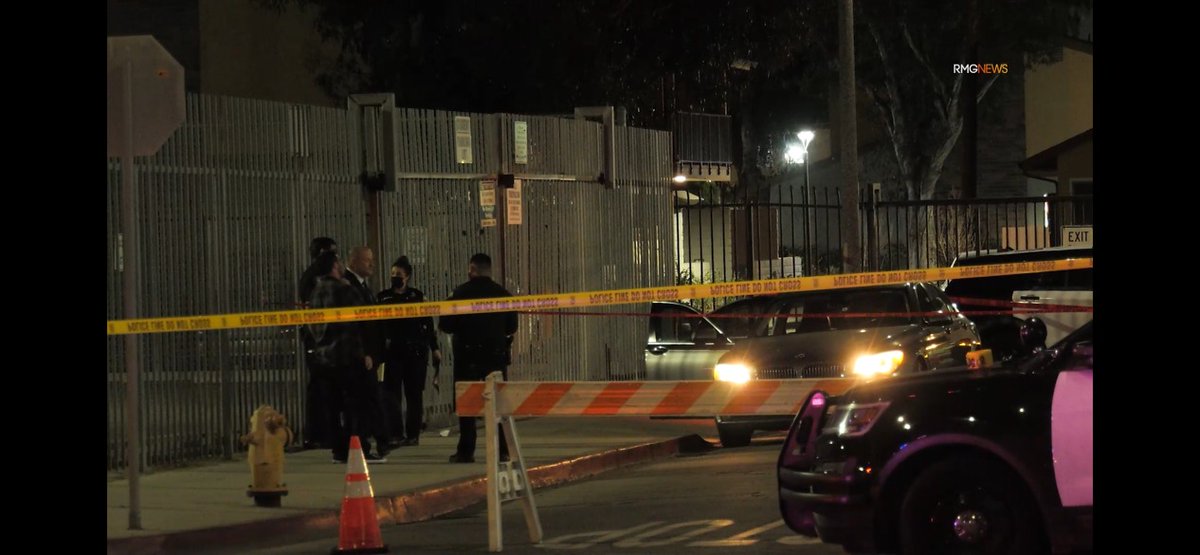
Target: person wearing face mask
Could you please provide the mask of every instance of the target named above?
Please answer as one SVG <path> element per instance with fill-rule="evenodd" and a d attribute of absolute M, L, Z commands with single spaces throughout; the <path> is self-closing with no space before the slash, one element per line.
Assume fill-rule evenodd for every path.
<path fill-rule="evenodd" d="M 383 327 L 386 341 L 385 364 L 383 383 L 384 401 L 396 440 L 395 444 L 403 446 L 414 446 L 419 444 L 423 415 L 423 392 L 426 380 L 430 351 L 432 353 L 435 370 L 434 383 L 437 384 L 437 372 L 442 358 L 432 317 L 388 319 Z M 420 303 L 426 300 L 423 292 L 408 285 L 414 272 L 413 268 L 406 256 L 401 256 L 391 267 L 391 287 L 377 293 L 378 304 Z M 401 399 L 403 399 L 406 410 L 401 411 Z"/>

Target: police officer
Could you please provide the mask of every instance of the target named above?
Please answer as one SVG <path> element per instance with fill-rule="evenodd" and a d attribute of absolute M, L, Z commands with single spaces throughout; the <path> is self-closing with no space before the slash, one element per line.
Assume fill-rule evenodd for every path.
<path fill-rule="evenodd" d="M 518 327 L 517 313 L 512 311 L 476 314 L 442 316 L 439 320 L 439 329 L 453 337 L 452 343 L 454 358 L 454 381 L 481 381 L 491 372 L 501 371 L 507 381 L 507 367 L 510 363 L 510 345 Z M 491 279 L 491 258 L 483 253 L 477 253 L 470 258 L 468 269 L 469 280 L 455 289 L 449 300 L 493 298 L 512 296 L 505 288 Z M 459 417 L 460 435 L 456 453 L 448 459 L 453 463 L 474 463 L 474 453 L 477 436 L 474 417 Z M 508 460 L 507 447 L 502 433 L 499 440 L 501 460 Z"/>
<path fill-rule="evenodd" d="M 427 316 L 415 318 L 401 318 L 385 321 L 384 332 L 386 341 L 385 370 L 383 381 L 383 397 L 393 435 L 398 437 L 400 445 L 411 446 L 418 445 L 422 428 L 423 406 L 423 396 L 430 351 L 436 368 L 440 365 L 441 355 L 433 319 Z M 425 301 L 424 292 L 409 286 L 413 272 L 413 268 L 406 256 L 401 256 L 391 267 L 391 287 L 379 292 L 377 296 L 379 304 L 421 303 Z M 406 406 L 406 415 L 400 410 L 402 397 Z"/>

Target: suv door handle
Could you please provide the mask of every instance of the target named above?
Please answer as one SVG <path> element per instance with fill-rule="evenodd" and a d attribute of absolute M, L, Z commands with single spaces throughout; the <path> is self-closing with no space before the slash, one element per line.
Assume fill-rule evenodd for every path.
<path fill-rule="evenodd" d="M 1036 295 L 1026 295 L 1019 298 L 1022 300 L 1029 301 L 1033 301 L 1040 300 L 1040 297 Z"/>
<path fill-rule="evenodd" d="M 659 345 L 655 345 L 648 348 L 647 350 L 651 353 L 657 355 L 661 355 L 667 352 L 668 348 L 664 346 Z"/>

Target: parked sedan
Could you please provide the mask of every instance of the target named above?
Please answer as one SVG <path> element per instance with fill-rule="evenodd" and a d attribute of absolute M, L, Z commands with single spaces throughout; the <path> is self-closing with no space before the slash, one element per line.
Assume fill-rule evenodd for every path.
<path fill-rule="evenodd" d="M 715 379 L 742 383 L 752 379 L 875 377 L 922 372 L 939 367 L 965 363 L 965 354 L 980 344 L 974 324 L 960 314 L 944 293 L 933 284 L 909 283 L 900 285 L 783 294 L 775 297 L 777 302 L 766 310 L 778 316 L 758 319 L 750 337 L 741 340 L 720 359 L 714 370 Z M 786 430 L 794 415 L 715 417 L 722 444 L 727 447 L 748 445 L 754 430 Z M 922 317 L 911 313 L 929 313 Z"/>

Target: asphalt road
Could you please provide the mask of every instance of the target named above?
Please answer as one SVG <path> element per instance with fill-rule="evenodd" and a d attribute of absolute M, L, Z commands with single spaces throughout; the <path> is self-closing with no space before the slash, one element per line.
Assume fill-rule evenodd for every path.
<path fill-rule="evenodd" d="M 779 518 L 774 470 L 781 440 L 765 438 L 746 448 L 716 450 L 622 470 L 563 487 L 533 492 L 545 535 L 540 545 L 531 544 L 520 501 L 505 503 L 503 511 L 504 553 L 539 554 L 554 551 L 621 554 L 666 553 L 744 553 L 833 555 L 843 553 L 839 547 L 821 544 L 817 540 L 794 534 Z M 483 504 L 424 523 L 383 526 L 383 538 L 392 553 L 487 553 L 487 509 Z M 336 544 L 336 536 L 317 538 L 289 538 L 286 545 L 278 542 L 251 552 L 265 554 L 328 554 Z"/>

